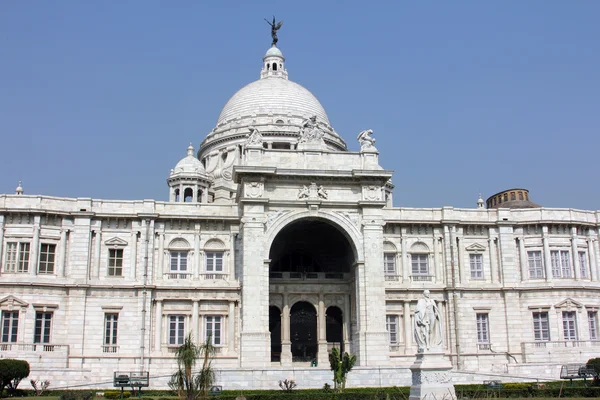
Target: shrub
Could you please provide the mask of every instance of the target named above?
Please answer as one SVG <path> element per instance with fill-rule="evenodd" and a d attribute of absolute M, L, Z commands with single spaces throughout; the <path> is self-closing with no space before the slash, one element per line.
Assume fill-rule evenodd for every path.
<path fill-rule="evenodd" d="M 30 372 L 30 368 L 27 361 L 11 359 L 0 359 L 0 398 L 6 386 L 9 392 L 14 392 L 22 379 L 26 378 Z"/>
<path fill-rule="evenodd" d="M 116 399 L 120 399 L 121 397 L 121 391 L 115 390 L 111 391 L 105 391 L 104 394 L 104 398 L 107 399 L 111 400 Z M 131 392 L 129 391 L 123 391 L 123 398 L 127 398 L 131 397 Z"/>

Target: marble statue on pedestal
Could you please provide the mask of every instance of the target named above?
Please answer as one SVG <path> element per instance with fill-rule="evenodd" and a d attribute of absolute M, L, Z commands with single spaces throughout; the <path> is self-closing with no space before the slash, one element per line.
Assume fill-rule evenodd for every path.
<path fill-rule="evenodd" d="M 427 351 L 431 348 L 440 348 L 442 343 L 441 314 L 434 300 L 430 298 L 430 293 L 428 289 L 423 292 L 423 298 L 419 299 L 414 314 L 414 334 L 415 340 L 418 346 L 418 351 L 421 352 Z"/>

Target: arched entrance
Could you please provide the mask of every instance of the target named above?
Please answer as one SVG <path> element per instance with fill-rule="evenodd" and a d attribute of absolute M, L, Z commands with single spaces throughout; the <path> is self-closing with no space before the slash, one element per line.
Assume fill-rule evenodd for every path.
<path fill-rule="evenodd" d="M 290 311 L 290 322 L 291 344 L 292 360 L 296 362 L 311 362 L 316 359 L 318 350 L 317 321 L 317 314 L 313 305 L 304 301 L 294 304 Z"/>
<path fill-rule="evenodd" d="M 352 340 L 351 323 L 355 300 L 355 281 L 354 277 L 355 253 L 349 240 L 340 227 L 327 220 L 315 218 L 303 218 L 295 221 L 281 229 L 274 239 L 269 252 L 270 264 L 269 276 L 271 304 L 277 304 L 281 310 L 281 365 L 290 365 L 295 362 L 311 362 L 317 359 L 319 365 L 324 367 L 328 365 L 328 352 L 333 346 L 348 351 Z M 272 355 L 276 339 L 272 334 Z M 277 318 L 274 312 L 269 318 Z"/>

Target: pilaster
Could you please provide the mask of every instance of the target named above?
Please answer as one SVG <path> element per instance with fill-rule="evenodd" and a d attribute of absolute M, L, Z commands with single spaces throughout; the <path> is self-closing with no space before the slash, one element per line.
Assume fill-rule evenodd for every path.
<path fill-rule="evenodd" d="M 38 264 L 39 252 L 40 242 L 39 244 L 40 234 L 40 224 L 41 218 L 39 215 L 35 215 L 34 218 L 33 232 L 33 236 L 32 245 L 30 251 L 31 256 L 30 257 L 30 269 L 29 273 L 33 276 L 37 275 Z"/>

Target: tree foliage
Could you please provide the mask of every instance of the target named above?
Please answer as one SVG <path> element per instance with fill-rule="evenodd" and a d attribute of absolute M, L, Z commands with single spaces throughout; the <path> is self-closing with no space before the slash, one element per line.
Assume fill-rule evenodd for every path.
<path fill-rule="evenodd" d="M 179 397 L 183 400 L 192 400 L 207 399 L 209 390 L 215 380 L 215 372 L 212 366 L 212 357 L 217 349 L 213 345 L 210 335 L 202 345 L 195 344 L 190 333 L 185 339 L 184 343 L 177 349 L 176 356 L 178 367 L 177 371 L 172 375 L 169 384 L 170 388 L 176 391 Z M 194 368 L 200 359 L 202 359 L 202 367 L 200 371 L 194 372 Z"/>
<path fill-rule="evenodd" d="M 0 359 L 0 397 L 1 397 L 5 387 L 10 391 L 16 390 L 21 380 L 27 377 L 30 372 L 30 368 L 28 362 L 23 360 L 7 359 Z"/>
<path fill-rule="evenodd" d="M 351 371 L 354 366 L 356 362 L 356 356 L 349 354 L 345 352 L 342 357 L 338 348 L 333 348 L 329 356 L 330 368 L 334 374 L 333 380 L 334 384 L 334 389 L 341 392 L 345 389 L 347 374 Z"/>

